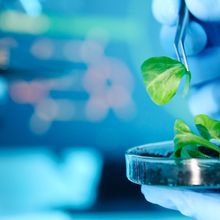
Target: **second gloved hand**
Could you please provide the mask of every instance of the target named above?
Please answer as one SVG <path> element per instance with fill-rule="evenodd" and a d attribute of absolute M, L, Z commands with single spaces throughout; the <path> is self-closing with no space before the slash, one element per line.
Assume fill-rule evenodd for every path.
<path fill-rule="evenodd" d="M 219 212 L 220 206 L 220 194 L 216 193 L 212 193 L 203 191 L 197 192 L 189 190 L 179 189 L 175 189 L 167 187 L 163 187 L 149 186 L 143 185 L 141 189 L 147 201 L 161 206 L 167 208 L 180 211 L 184 215 L 195 218 L 198 220 L 220 220 L 220 216 Z"/>

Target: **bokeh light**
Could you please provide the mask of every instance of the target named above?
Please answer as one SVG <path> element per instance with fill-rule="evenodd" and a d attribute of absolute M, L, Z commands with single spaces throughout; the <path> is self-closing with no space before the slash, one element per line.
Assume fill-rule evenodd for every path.
<path fill-rule="evenodd" d="M 2 104 L 6 99 L 8 92 L 8 84 L 5 78 L 4 78 L 0 76 L 0 104 Z"/>
<path fill-rule="evenodd" d="M 71 61 L 74 62 L 82 62 L 82 57 L 80 52 L 83 44 L 83 41 L 81 40 L 70 40 L 72 41 L 68 41 L 64 44 L 63 49 L 63 54 L 66 59 Z"/>
<path fill-rule="evenodd" d="M 100 175 L 102 171 L 103 160 L 100 154 L 93 148 L 85 148 L 81 147 L 81 148 L 74 147 L 74 148 L 68 150 L 65 154 L 65 161 L 63 169 L 63 176 L 67 184 L 71 186 L 69 194 L 70 202 L 73 206 L 79 209 L 84 209 L 92 206 L 95 201 L 97 196 L 98 184 L 100 180 Z"/>
<path fill-rule="evenodd" d="M 41 118 L 36 114 L 33 114 L 31 117 L 29 124 L 30 122 L 30 128 L 33 133 L 39 135 L 45 134 L 50 128 L 51 124 L 51 121 L 46 121 Z"/>
<path fill-rule="evenodd" d="M 120 119 L 125 119 L 129 114 L 129 120 L 135 117 L 135 104 L 132 99 L 133 87 L 133 79 L 130 72 L 125 64 L 116 59 L 102 58 L 99 63 L 91 64 L 84 78 L 83 82 L 84 88 L 89 92 L 90 98 L 86 108 L 86 113 L 89 120 L 94 121 L 99 121 L 104 119 L 107 115 L 110 110 L 116 113 L 116 118 L 118 115 Z M 133 106 L 132 109 L 128 107 Z M 127 113 L 124 112 L 125 108 Z M 126 114 L 123 116 L 124 113 Z"/>
<path fill-rule="evenodd" d="M 27 14 L 31 16 L 37 16 L 41 14 L 42 10 L 41 4 L 39 0 L 19 0 L 21 3 Z"/>
<path fill-rule="evenodd" d="M 34 81 L 30 82 L 22 80 L 20 80 L 16 82 L 11 84 L 10 87 L 10 93 L 11 97 L 15 102 L 23 104 L 34 104 L 38 102 L 43 99 L 43 97 L 47 96 L 47 90 L 46 85 L 45 85 L 39 81 Z"/>
<path fill-rule="evenodd" d="M 82 46 L 80 51 L 82 59 L 85 63 L 89 63 L 100 62 L 102 57 L 103 57 L 104 53 L 104 47 L 99 42 L 90 40 L 87 40 L 83 42 Z"/>
<path fill-rule="evenodd" d="M 35 41 L 32 46 L 31 49 L 31 53 L 35 56 L 40 59 L 51 59 L 53 55 L 55 49 L 53 44 L 52 40 L 48 39 L 44 38 L 46 39 L 40 39 Z"/>
<path fill-rule="evenodd" d="M 1 30 L 5 31 L 9 31 L 19 33 L 26 33 L 37 34 L 41 34 L 47 31 L 49 27 L 50 24 L 47 16 L 43 15 L 36 16 L 30 17 L 27 16 L 23 13 L 18 12 L 14 11 L 9 11 L 8 9 L 8 11 L 1 13 L 0 20 L 0 22 Z"/>
<path fill-rule="evenodd" d="M 102 157 L 98 151 L 91 147 L 78 147 L 74 146 L 64 150 L 62 162 L 58 163 L 53 153 L 48 148 L 38 147 L 31 150 L 28 148 L 23 148 L 11 151 L 10 149 L 0 149 L 0 176 L 1 180 L 0 189 L 0 215 L 18 214 L 23 212 L 45 210 L 66 206 L 66 207 L 70 206 L 76 209 L 83 209 L 91 207 L 96 200 L 98 185 L 102 169 L 103 160 Z M 3 169 L 7 166 L 7 170 Z"/>

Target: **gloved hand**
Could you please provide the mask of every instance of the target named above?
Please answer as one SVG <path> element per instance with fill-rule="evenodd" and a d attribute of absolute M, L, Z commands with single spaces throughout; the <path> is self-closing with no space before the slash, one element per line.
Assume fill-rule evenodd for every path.
<path fill-rule="evenodd" d="M 146 199 L 147 200 L 152 203 L 157 204 L 163 207 L 175 210 L 179 210 L 182 214 L 187 216 L 192 217 L 198 220 L 220 220 L 219 207 L 220 209 L 220 194 L 207 192 L 197 192 L 189 190 L 179 189 L 171 189 L 167 187 L 161 187 L 149 186 L 143 185 L 141 189 Z"/>
<path fill-rule="evenodd" d="M 192 74 L 191 86 L 198 85 L 194 87 L 195 89 L 190 99 L 189 104 L 190 109 L 193 114 L 203 113 L 215 117 L 220 118 L 220 99 L 218 94 L 220 94 L 220 67 L 219 63 L 220 55 L 220 0 L 185 0 L 187 7 L 192 15 L 186 31 L 186 36 L 184 42 L 185 47 L 188 58 L 189 67 Z M 162 44 L 169 54 L 171 56 L 175 57 L 173 46 L 174 39 L 179 10 L 181 4 L 181 0 L 153 0 L 152 9 L 154 17 L 162 24 L 160 35 Z M 216 91 L 212 91 L 214 87 Z"/>

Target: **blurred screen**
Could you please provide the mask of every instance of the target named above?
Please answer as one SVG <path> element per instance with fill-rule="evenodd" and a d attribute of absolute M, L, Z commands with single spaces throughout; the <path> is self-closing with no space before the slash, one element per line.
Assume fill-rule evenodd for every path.
<path fill-rule="evenodd" d="M 142 0 L 138 1 L 128 0 L 115 1 L 107 0 L 103 1 L 95 0 L 64 0 L 60 1 L 48 0 L 0 0 L 0 145 L 0 216 L 17 216 L 32 212 L 37 214 L 28 214 L 26 218 L 55 219 L 69 219 L 61 211 L 74 216 L 80 213 L 126 212 L 119 219 L 129 219 L 127 212 L 138 212 L 130 219 L 140 218 L 146 216 L 150 217 L 152 212 L 156 212 L 155 217 L 162 216 L 163 210 L 146 202 L 140 192 L 140 187 L 131 183 L 126 179 L 124 155 L 126 150 L 130 147 L 152 142 L 170 139 L 172 135 L 172 127 L 175 113 L 166 109 L 155 106 L 146 94 L 140 72 L 140 65 L 146 57 L 155 55 L 164 54 L 158 43 L 158 25 L 151 16 L 151 1 Z M 42 215 L 38 212 L 47 211 L 59 211 L 57 214 Z M 177 214 L 169 212 L 173 217 Z M 189 116 L 186 112 L 184 118 Z M 20 219 L 17 217 L 9 219 Z M 143 212 L 147 214 L 139 215 Z M 102 217 L 107 218 L 107 214 Z"/>

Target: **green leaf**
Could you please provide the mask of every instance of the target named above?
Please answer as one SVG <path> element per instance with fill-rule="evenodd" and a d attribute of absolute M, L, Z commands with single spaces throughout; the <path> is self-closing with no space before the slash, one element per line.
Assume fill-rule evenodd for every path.
<path fill-rule="evenodd" d="M 194 119 L 196 126 L 199 132 L 202 136 L 208 140 L 213 139 L 215 139 L 220 140 L 220 121 L 215 120 L 203 114 L 199 114 L 201 115 L 197 115 Z"/>
<path fill-rule="evenodd" d="M 184 65 L 180 62 L 167 57 L 154 57 L 145 61 L 142 65 L 141 70 L 142 68 L 142 73 L 145 85 L 149 95 L 154 102 L 159 105 L 162 105 L 168 102 L 176 93 L 178 89 L 180 82 L 184 75 L 186 75 L 186 82 L 184 92 L 185 93 L 187 92 L 189 87 L 191 75 L 189 71 L 187 71 Z"/>
<path fill-rule="evenodd" d="M 185 84 L 183 92 L 183 96 L 186 96 L 188 92 L 190 86 L 191 78 L 191 74 L 188 70 L 186 73 L 186 77 Z"/>
<path fill-rule="evenodd" d="M 208 141 L 208 140 L 193 133 L 186 123 L 185 123 L 181 120 L 179 119 L 175 121 L 174 129 L 175 133 L 174 142 L 174 153 L 172 156 L 175 158 L 181 157 L 182 158 L 209 158 L 209 156 L 201 152 L 198 148 L 200 146 L 211 149 L 218 152 L 220 155 L 220 148 L 215 144 Z"/>
<path fill-rule="evenodd" d="M 188 145 L 184 147 L 181 152 L 181 158 L 186 158 L 184 159 L 193 158 L 209 158 L 211 157 L 199 151 L 198 147 L 193 145 Z"/>
<path fill-rule="evenodd" d="M 216 152 L 220 153 L 220 148 L 216 145 L 210 142 L 204 138 L 196 135 L 192 133 L 181 133 L 183 134 L 179 134 L 175 135 L 174 140 L 175 145 L 176 149 L 177 150 L 181 149 L 185 146 L 189 145 L 193 145 L 206 147 L 213 150 L 218 151 Z"/>
<path fill-rule="evenodd" d="M 179 119 L 178 118 L 175 122 L 174 126 L 174 130 L 175 134 L 184 133 L 192 133 L 191 129 L 190 129 L 186 123 Z"/>

